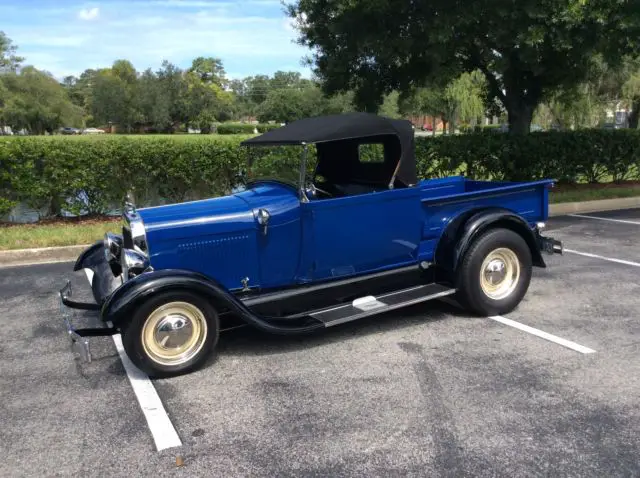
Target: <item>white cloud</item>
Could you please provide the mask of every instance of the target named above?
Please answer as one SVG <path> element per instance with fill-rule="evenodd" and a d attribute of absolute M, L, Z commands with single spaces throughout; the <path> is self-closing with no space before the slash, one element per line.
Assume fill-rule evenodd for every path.
<path fill-rule="evenodd" d="M 96 19 L 99 15 L 99 9 L 98 7 L 94 7 L 89 9 L 85 8 L 81 9 L 78 14 L 78 16 L 80 19 L 88 21 Z"/>

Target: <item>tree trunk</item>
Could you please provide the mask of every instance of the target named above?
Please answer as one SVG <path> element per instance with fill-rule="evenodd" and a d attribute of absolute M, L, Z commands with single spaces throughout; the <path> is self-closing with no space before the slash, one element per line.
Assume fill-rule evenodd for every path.
<path fill-rule="evenodd" d="M 443 129 L 442 134 L 445 135 L 447 134 L 447 129 L 448 121 L 446 121 L 443 117 L 442 121 Z"/>
<path fill-rule="evenodd" d="M 632 102 L 632 110 L 629 115 L 629 128 L 634 129 L 638 129 L 639 120 L 640 114 L 640 97 Z"/>
<path fill-rule="evenodd" d="M 519 101 L 509 106 L 508 111 L 509 133 L 512 135 L 524 135 L 529 133 L 535 107 L 521 101 Z"/>
<path fill-rule="evenodd" d="M 436 136 L 437 122 L 437 118 L 434 114 L 434 116 L 432 116 L 432 136 L 434 137 Z"/>

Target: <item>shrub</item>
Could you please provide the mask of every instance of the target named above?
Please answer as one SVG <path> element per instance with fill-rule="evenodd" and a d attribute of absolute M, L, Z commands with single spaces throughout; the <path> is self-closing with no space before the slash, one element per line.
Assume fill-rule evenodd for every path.
<path fill-rule="evenodd" d="M 218 134 L 224 135 L 233 134 L 252 134 L 257 125 L 245 123 L 222 123 L 217 126 L 216 130 Z"/>
<path fill-rule="evenodd" d="M 252 134 L 256 128 L 259 133 L 263 133 L 280 127 L 280 124 L 270 124 L 266 123 L 258 124 L 236 123 L 222 123 L 217 126 L 217 130 L 218 134 L 224 135 L 237 134 Z"/>
<path fill-rule="evenodd" d="M 473 126 L 467 125 L 459 127 L 462 133 L 467 133 L 492 132 L 496 132 L 503 126 L 500 124 L 490 124 L 486 125 L 477 125 Z"/>
<path fill-rule="evenodd" d="M 176 139 L 169 137 L 143 137 L 112 136 L 101 138 L 29 137 L 0 140 L 0 205 L 7 209 L 9 202 L 24 202 L 33 207 L 47 207 L 53 216 L 64 210 L 74 213 L 103 213 L 122 204 L 127 192 L 131 189 L 140 205 L 188 200 L 229 193 L 237 182 L 237 174 L 246 161 L 247 153 L 238 146 L 243 137 L 223 138 L 199 135 L 194 137 Z"/>
<path fill-rule="evenodd" d="M 416 141 L 419 175 L 424 176 L 443 176 L 460 172 L 479 179 L 504 180 L 523 180 L 551 178 L 564 183 L 587 182 L 601 182 L 605 180 L 621 181 L 627 179 L 638 178 L 640 162 L 640 130 L 584 130 L 565 132 L 539 132 L 519 137 L 512 137 L 506 134 L 485 134 L 481 132 L 463 135 L 421 138 Z"/>
<path fill-rule="evenodd" d="M 250 135 L 222 136 L 214 135 L 144 136 L 121 136 L 106 135 L 97 137 L 22 137 L 0 138 L 0 214 L 5 214 L 19 201 L 37 209 L 45 208 L 54 216 L 64 210 L 74 213 L 103 213 L 121 205 L 128 191 L 133 190 L 137 204 L 146 205 L 197 199 L 229 193 L 246 179 L 248 153 L 239 143 Z M 517 138 L 502 134 L 473 133 L 465 135 L 416 138 L 417 169 L 420 178 L 440 177 L 460 174 L 479 179 L 502 180 L 529 180 L 549 178 L 568 183 L 636 179 L 640 176 L 640 130 L 585 130 L 572 132 L 540 132 Z M 297 167 L 301 148 L 281 147 L 277 148 L 254 148 L 250 155 L 268 157 L 260 163 L 265 172 Z M 309 164 L 314 165 L 314 149 L 310 147 Z M 279 125 L 262 125 L 272 129 Z"/>
<path fill-rule="evenodd" d="M 282 126 L 278 123 L 272 124 L 267 123 L 257 124 L 257 128 L 260 134 L 261 133 L 262 133 L 276 129 L 281 127 Z"/>

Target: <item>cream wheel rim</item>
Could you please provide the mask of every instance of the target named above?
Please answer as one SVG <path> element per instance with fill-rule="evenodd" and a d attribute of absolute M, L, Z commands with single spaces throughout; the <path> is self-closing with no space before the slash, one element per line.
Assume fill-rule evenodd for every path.
<path fill-rule="evenodd" d="M 480 282 L 482 290 L 486 296 L 494 300 L 500 300 L 509 296 L 515 289 L 518 283 L 520 275 L 520 262 L 515 252 L 507 248 L 498 248 L 489 253 L 483 261 L 480 271 Z"/>
<path fill-rule="evenodd" d="M 197 354 L 203 347 L 208 333 L 206 320 L 203 313 L 199 308 L 188 302 L 170 302 L 155 309 L 146 319 L 142 332 L 142 343 L 145 352 L 151 360 L 162 365 L 173 366 L 185 363 Z"/>

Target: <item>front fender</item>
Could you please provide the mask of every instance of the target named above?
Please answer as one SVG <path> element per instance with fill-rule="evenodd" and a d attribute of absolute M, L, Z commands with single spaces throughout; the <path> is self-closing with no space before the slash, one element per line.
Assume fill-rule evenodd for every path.
<path fill-rule="evenodd" d="M 121 327 L 131 318 L 136 308 L 144 301 L 154 295 L 169 290 L 187 290 L 201 295 L 211 301 L 218 310 L 222 307 L 228 308 L 231 312 L 250 325 L 267 332 L 277 334 L 296 334 L 309 332 L 323 327 L 321 323 L 299 326 L 281 326 L 270 322 L 271 318 L 257 316 L 236 297 L 218 282 L 200 273 L 178 269 L 164 269 L 144 273 L 126 282 L 113 293 L 103 305 L 101 311 L 102 320 L 112 322 L 114 326 Z"/>
<path fill-rule="evenodd" d="M 104 258 L 104 248 L 103 241 L 98 241 L 83 251 L 78 257 L 75 262 L 73 270 L 78 271 L 84 268 L 91 268 L 97 266 Z"/>
<path fill-rule="evenodd" d="M 437 247 L 435 256 L 436 264 L 453 278 L 462 259 L 473 241 L 489 228 L 503 227 L 512 230 L 522 236 L 528 245 L 532 255 L 533 265 L 544 268 L 546 265 L 542 256 L 537 239 L 534 232 L 524 218 L 510 210 L 503 208 L 485 208 L 466 211 L 450 221 L 442 235 Z"/>

